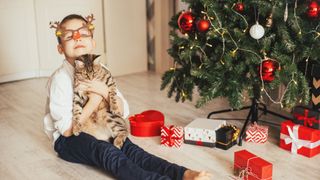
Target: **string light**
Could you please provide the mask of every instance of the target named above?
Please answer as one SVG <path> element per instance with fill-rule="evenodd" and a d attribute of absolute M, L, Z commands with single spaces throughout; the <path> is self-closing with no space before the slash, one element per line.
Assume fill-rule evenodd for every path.
<path fill-rule="evenodd" d="M 187 95 L 182 89 L 181 94 L 183 98 L 187 97 Z"/>
<path fill-rule="evenodd" d="M 237 47 L 235 50 L 233 50 L 230 52 L 232 57 L 235 57 L 236 55 L 236 53 L 238 49 Z"/>
<path fill-rule="evenodd" d="M 245 33 L 248 29 L 248 23 L 243 15 L 234 10 L 234 6 L 236 5 L 235 2 L 232 6 L 231 10 L 238 15 L 243 19 L 246 25 L 246 28 L 243 30 L 241 31 Z"/>
<path fill-rule="evenodd" d="M 286 87 L 279 101 L 274 100 L 270 95 L 265 88 L 265 84 L 262 76 L 262 61 L 263 61 L 261 58 L 260 69 L 260 77 L 262 84 L 261 82 L 262 86 L 261 89 L 263 90 L 265 94 L 269 99 L 269 100 L 275 104 L 280 104 L 281 108 L 283 108 L 284 107 L 282 102 L 283 102 L 284 97 L 286 93 L 288 90 L 288 89 L 291 85 L 293 82 L 296 86 L 297 84 L 297 82 L 295 80 L 295 75 L 294 71 L 291 75 L 291 79 L 286 86 Z M 295 56 L 293 53 L 292 63 L 294 63 Z"/>
<path fill-rule="evenodd" d="M 299 0 L 295 0 L 294 13 L 294 17 L 296 25 L 297 25 L 299 30 L 298 35 L 301 35 L 302 33 L 300 26 L 298 22 L 296 13 L 297 5 L 297 1 Z"/>
<path fill-rule="evenodd" d="M 251 50 L 242 48 L 239 47 L 237 42 L 239 42 L 240 41 L 235 41 L 232 36 L 229 32 L 228 29 L 222 27 L 222 24 L 217 14 L 213 9 L 212 11 L 215 17 L 209 16 L 207 12 L 203 11 L 200 12 L 205 15 L 209 21 L 212 28 L 210 32 L 211 34 L 216 33 L 221 37 L 222 41 L 222 51 L 220 57 L 220 62 L 223 66 L 225 64 L 223 56 L 224 57 L 226 53 L 226 41 L 225 36 L 229 37 L 235 46 L 235 49 L 231 50 L 230 53 L 232 57 L 236 56 L 237 51 L 242 51 L 247 52 L 253 54 L 258 57 L 261 61 L 260 66 L 260 78 L 262 83 L 261 84 L 261 92 L 264 92 L 266 95 L 273 103 L 278 104 L 283 108 L 283 101 L 284 97 L 288 90 L 291 85 L 296 85 L 298 84 L 296 80 L 295 81 L 296 75 L 295 71 L 291 75 L 291 79 L 287 84 L 285 89 L 282 95 L 281 96 L 279 101 L 274 100 L 267 91 L 265 87 L 265 83 L 262 77 L 262 61 L 266 58 L 266 54 L 264 51 L 260 52 L 264 55 L 262 59 L 261 56 L 255 52 Z M 298 34 L 301 35 L 302 31 L 298 22 L 296 13 L 297 5 L 297 0 L 295 0 L 294 12 L 294 16 L 295 22 L 298 27 Z M 248 30 L 248 23 L 243 15 L 235 11 L 233 8 L 235 4 L 234 3 L 231 9 L 231 10 L 238 15 L 244 20 L 246 27 L 246 28 L 241 31 L 245 32 Z M 192 49 L 194 47 L 198 48 L 202 53 L 205 56 L 207 56 L 204 50 L 199 46 L 194 45 L 189 48 Z M 176 87 L 181 90 L 181 94 L 183 98 L 187 96 L 182 87 L 182 88 L 178 86 Z M 320 37 L 320 32 L 316 31 L 313 32 L 316 34 L 315 40 L 316 39 Z M 211 44 L 207 43 L 205 45 L 209 47 L 213 47 Z M 203 64 L 203 62 L 201 61 L 199 68 L 202 68 Z M 217 26 L 213 24 L 213 20 L 217 22 Z M 174 68 L 170 68 L 170 70 L 176 70 L 176 64 Z M 184 49 L 184 45 L 178 48 L 180 49 Z M 198 39 L 196 33 L 195 36 L 195 40 L 197 40 Z M 184 35 L 188 37 L 189 36 L 186 32 Z M 302 101 L 302 99 L 300 99 L 300 104 Z M 293 55 L 293 60 L 294 58 L 294 53 Z M 200 60 L 202 60 L 202 59 L 200 56 Z M 191 58 L 190 61 L 192 63 Z M 306 61 L 308 62 L 308 58 Z"/>
<path fill-rule="evenodd" d="M 320 36 L 320 32 L 316 32 L 316 38 L 315 39 L 319 38 Z"/>
<path fill-rule="evenodd" d="M 235 45 L 237 50 L 243 51 L 251 53 L 255 55 L 261 59 L 260 67 L 260 71 L 262 71 L 262 61 L 263 59 L 256 53 L 250 50 L 239 48 L 236 42 L 232 37 L 230 33 L 228 33 L 228 30 L 223 28 L 222 27 L 220 20 L 215 11 L 213 11 L 213 12 L 217 18 L 217 21 L 220 27 L 218 28 L 215 27 L 211 21 L 210 22 L 211 25 L 214 29 L 216 33 L 217 31 L 219 35 L 220 34 L 222 39 L 222 44 L 223 48 L 222 53 L 220 60 L 221 64 L 225 64 L 222 58 L 225 52 L 225 41 L 224 34 L 226 31 L 228 35 Z M 260 72 L 260 77 L 262 84 L 261 91 L 263 91 L 270 100 L 271 101 L 276 104 L 280 104 L 283 109 L 283 105 L 282 102 L 285 95 L 288 89 L 288 88 L 294 80 L 294 73 L 292 74 L 292 78 L 287 85 L 285 90 L 279 101 L 274 100 L 267 91 L 266 91 L 264 82 L 262 78 L 262 72 Z M 246 19 L 240 14 L 236 12 L 235 12 L 243 18 L 247 26 L 247 28 L 243 31 L 245 32 L 246 31 L 248 27 Z M 301 29 L 298 23 L 297 24 L 299 28 L 299 34 L 301 34 Z M 295 9 L 296 11 L 297 5 L 297 0 L 296 0 Z M 266 54 L 263 50 L 263 54 L 265 58 Z M 220 33 L 219 30 L 222 29 L 222 32 Z M 236 51 L 232 51 L 232 53 L 236 53 Z M 297 23 L 297 19 L 295 15 L 296 21 Z M 205 14 L 208 16 L 208 15 L 206 12 Z"/>

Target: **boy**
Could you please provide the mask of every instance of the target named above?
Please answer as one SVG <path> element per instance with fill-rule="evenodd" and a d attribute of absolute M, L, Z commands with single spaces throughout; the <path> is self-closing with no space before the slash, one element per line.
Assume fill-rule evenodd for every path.
<path fill-rule="evenodd" d="M 61 67 L 55 71 L 48 81 L 48 97 L 46 115 L 44 119 L 45 131 L 53 140 L 54 144 L 54 149 L 62 159 L 70 162 L 81 163 L 101 168 L 111 173 L 118 179 L 134 180 L 153 179 L 209 179 L 210 174 L 206 172 L 199 172 L 187 169 L 181 166 L 167 162 L 167 161 L 150 154 L 131 142 L 128 137 L 120 151 L 113 144 L 95 139 L 94 137 L 86 133 L 82 133 L 78 136 L 74 136 L 72 132 L 72 114 L 73 92 L 73 81 L 74 61 L 78 56 L 92 52 L 95 46 L 95 42 L 93 39 L 93 16 L 88 16 L 86 19 L 79 15 L 72 14 L 64 18 L 60 23 L 56 22 L 52 27 L 56 28 L 56 33 L 59 43 L 57 47 L 59 53 L 64 55 L 65 59 Z M 88 102 L 83 109 L 80 122 L 85 121 L 99 104 L 103 100 L 108 101 L 108 89 L 105 84 L 96 80 L 83 82 L 83 84 L 87 88 L 83 90 L 90 92 Z M 127 102 L 119 91 L 117 93 L 117 102 L 124 115 L 124 119 L 129 113 L 129 108 Z"/>

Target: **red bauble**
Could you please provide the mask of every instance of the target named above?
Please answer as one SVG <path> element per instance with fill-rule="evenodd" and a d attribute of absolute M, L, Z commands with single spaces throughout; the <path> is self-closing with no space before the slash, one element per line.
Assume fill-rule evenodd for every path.
<path fill-rule="evenodd" d="M 200 32 L 205 32 L 209 29 L 210 25 L 210 22 L 209 21 L 205 19 L 202 19 L 198 21 L 197 22 L 196 26 L 197 24 L 197 30 Z"/>
<path fill-rule="evenodd" d="M 276 70 L 280 70 L 280 67 L 278 62 L 274 60 L 268 59 L 267 59 L 262 62 L 262 71 L 261 69 L 262 76 L 262 80 L 266 82 L 270 82 L 274 80 L 274 77 Z"/>
<path fill-rule="evenodd" d="M 236 5 L 234 7 L 234 8 L 237 12 L 242 13 L 244 10 L 244 3 L 240 2 L 236 3 Z"/>
<path fill-rule="evenodd" d="M 195 18 L 191 12 L 187 11 L 188 12 L 182 12 L 179 17 L 178 20 L 178 25 L 182 33 L 186 33 L 192 31 L 194 27 L 194 20 Z"/>
<path fill-rule="evenodd" d="M 318 3 L 316 1 L 312 1 L 309 5 L 309 8 L 307 14 L 309 17 L 314 18 L 318 17 L 319 7 Z"/>

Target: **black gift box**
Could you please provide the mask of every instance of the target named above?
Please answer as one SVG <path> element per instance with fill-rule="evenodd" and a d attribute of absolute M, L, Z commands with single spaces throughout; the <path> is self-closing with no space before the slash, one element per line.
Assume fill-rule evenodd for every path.
<path fill-rule="evenodd" d="M 311 72 L 311 76 L 317 78 L 315 79 L 319 79 L 320 77 L 320 64 L 313 64 L 312 67 Z"/>
<path fill-rule="evenodd" d="M 320 129 L 320 111 L 315 110 L 311 108 L 303 106 L 296 106 L 293 110 L 293 121 L 295 124 L 299 124 L 315 129 Z"/>
<path fill-rule="evenodd" d="M 237 139 L 239 135 L 240 130 L 234 126 L 224 126 L 217 130 L 216 131 L 216 147 L 222 149 L 226 150 L 230 148 L 237 143 Z"/>
<path fill-rule="evenodd" d="M 320 80 L 320 66 L 319 64 L 315 64 L 312 66 L 311 75 L 313 77 L 312 81 L 311 90 L 311 100 L 313 107 L 314 110 L 316 110 L 320 111 L 320 104 L 319 100 L 320 96 L 320 86 L 319 88 Z"/>
<path fill-rule="evenodd" d="M 319 66 L 319 62 L 316 60 L 307 59 L 304 61 L 299 61 L 297 65 L 299 71 L 303 73 L 310 85 L 312 81 L 312 77 L 316 77 L 314 75 L 314 73 L 318 73 L 315 70 L 317 65 L 318 66 Z"/>

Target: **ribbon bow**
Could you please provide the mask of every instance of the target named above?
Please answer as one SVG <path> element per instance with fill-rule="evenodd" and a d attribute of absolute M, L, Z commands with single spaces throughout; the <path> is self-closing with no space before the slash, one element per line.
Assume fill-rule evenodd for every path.
<path fill-rule="evenodd" d="M 164 145 L 167 141 L 169 143 L 168 146 L 171 147 L 174 145 L 174 141 L 182 138 L 177 137 L 175 133 L 175 128 L 176 130 L 175 126 L 172 125 L 168 127 L 164 126 L 163 127 L 164 133 L 165 134 L 160 137 L 165 140 L 163 143 Z"/>
<path fill-rule="evenodd" d="M 290 137 L 288 137 L 284 139 L 285 143 L 285 144 L 289 144 L 292 143 L 291 148 L 291 152 L 295 154 L 297 154 L 297 152 L 301 147 L 305 146 L 309 146 L 310 144 L 310 142 L 306 140 L 302 140 L 298 139 L 298 133 L 299 125 L 294 125 L 292 129 L 287 124 L 287 127 L 289 134 Z"/>
<path fill-rule="evenodd" d="M 252 170 L 252 169 L 249 164 L 251 160 L 258 158 L 260 158 L 256 156 L 252 157 L 247 160 L 246 166 L 244 169 L 243 167 L 241 171 L 240 171 L 238 176 L 237 177 L 233 176 L 229 176 L 230 179 L 235 180 L 245 180 L 249 179 L 249 175 L 250 176 L 254 177 L 254 179 L 263 180 L 270 180 L 272 179 L 272 175 L 271 177 L 262 179 L 258 177 L 258 175 L 253 173 Z M 234 164 L 239 168 L 241 167 L 237 164 Z"/>
<path fill-rule="evenodd" d="M 313 125 L 313 123 L 319 123 L 320 120 L 318 120 L 314 117 L 308 117 L 309 111 L 309 109 L 304 109 L 304 115 L 301 115 L 297 113 L 294 113 L 294 116 L 298 119 L 296 120 L 300 120 L 304 121 L 304 126 L 307 126 L 312 127 Z"/>

